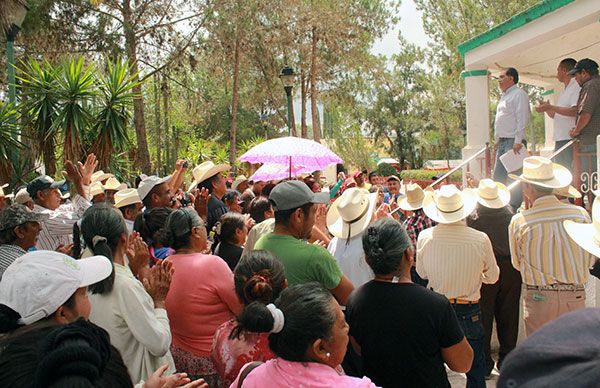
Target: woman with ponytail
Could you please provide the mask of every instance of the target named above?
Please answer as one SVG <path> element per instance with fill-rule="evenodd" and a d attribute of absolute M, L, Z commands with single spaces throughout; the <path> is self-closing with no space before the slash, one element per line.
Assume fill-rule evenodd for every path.
<path fill-rule="evenodd" d="M 133 381 L 145 380 L 164 364 L 168 364 L 170 373 L 174 372 L 175 368 L 169 349 L 171 342 L 171 336 L 165 304 L 165 300 L 170 284 L 172 272 L 171 263 L 161 263 L 154 266 L 149 272 L 148 278 L 136 279 L 130 268 L 133 264 L 126 265 L 125 254 L 128 247 L 128 234 L 122 214 L 116 209 L 106 204 L 97 204 L 85 211 L 81 224 L 81 232 L 86 245 L 91 248 L 94 254 L 106 256 L 113 264 L 113 271 L 108 278 L 90 287 L 92 310 L 90 320 L 106 330 L 110 335 L 111 342 L 121 353 Z M 135 262 L 141 262 L 137 256 Z"/>
<path fill-rule="evenodd" d="M 184 370 L 194 377 L 203 377 L 210 386 L 220 386 L 220 380 L 210 356 L 212 341 L 216 329 L 223 323 L 232 319 L 242 309 L 234 290 L 233 274 L 225 262 L 218 256 L 203 254 L 207 247 L 207 238 L 205 224 L 194 209 L 188 207 L 173 211 L 167 219 L 163 234 L 165 238 L 163 245 L 172 247 L 176 252 L 165 261 L 172 264 L 175 271 L 171 288 L 166 299 L 166 307 L 168 312 L 173 340 L 171 349 L 177 370 Z"/>
<path fill-rule="evenodd" d="M 406 387 L 450 387 L 444 363 L 452 370 L 463 373 L 469 371 L 474 354 L 460 327 L 452 306 L 445 297 L 411 281 L 410 269 L 414 264 L 412 243 L 404 227 L 393 219 L 383 218 L 371 224 L 362 235 L 362 243 L 366 260 L 376 277 L 354 291 L 351 295 L 346 306 L 346 318 L 350 328 L 350 340 L 355 351 L 362 356 L 364 374 L 381 387 L 401 386 Z"/>
<path fill-rule="evenodd" d="M 294 386 L 319 387 L 358 387 L 371 388 L 376 386 L 367 378 L 359 378 L 346 376 L 341 373 L 339 366 L 344 357 L 348 343 L 348 328 L 341 308 L 328 289 L 317 283 L 306 283 L 293 286 L 282 291 L 279 297 L 273 303 L 266 305 L 258 301 L 250 303 L 238 318 L 238 328 L 243 332 L 258 332 L 269 333 L 269 346 L 277 357 L 266 362 L 252 369 L 255 364 L 247 364 L 241 369 L 237 379 L 232 383 L 231 387 L 256 388 L 261 387 L 281 388 Z"/>
<path fill-rule="evenodd" d="M 240 330 L 236 319 L 232 319 L 220 325 L 215 334 L 212 347 L 211 356 L 217 370 L 225 386 L 228 387 L 237 376 L 242 366 L 249 362 L 256 361 L 266 361 L 275 357 L 268 345 L 268 333 L 256 333 Z M 283 264 L 267 251 L 258 250 L 251 252 L 240 260 L 234 271 L 234 280 L 236 293 L 240 301 L 246 306 L 255 301 L 265 304 L 271 304 L 287 286 L 287 281 L 285 277 Z"/>

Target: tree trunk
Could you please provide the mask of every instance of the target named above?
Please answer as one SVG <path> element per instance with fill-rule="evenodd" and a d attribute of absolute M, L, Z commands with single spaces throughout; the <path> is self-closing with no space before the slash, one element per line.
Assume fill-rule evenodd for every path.
<path fill-rule="evenodd" d="M 301 69 L 301 127 L 301 138 L 307 138 L 307 123 L 306 119 L 307 101 L 307 84 L 306 75 L 304 69 Z"/>
<path fill-rule="evenodd" d="M 161 154 L 162 142 L 161 132 L 161 127 L 160 120 L 161 122 L 160 100 L 160 96 L 158 84 L 159 84 L 159 77 L 158 73 L 154 73 L 154 95 L 155 99 L 154 103 L 155 113 L 154 111 L 155 119 L 156 141 L 156 145 L 157 163 L 156 168 L 157 172 L 161 165 L 162 166 Z"/>
<path fill-rule="evenodd" d="M 236 173 L 236 169 L 235 164 L 237 157 L 236 158 L 237 124 L 238 100 L 239 74 L 240 54 L 240 39 L 239 37 L 235 39 L 234 56 L 233 84 L 232 97 L 232 104 L 231 113 L 232 111 L 231 124 L 229 138 L 230 143 L 229 158 L 229 162 L 233 172 Z"/>
<path fill-rule="evenodd" d="M 168 166 L 172 166 L 172 157 L 170 147 L 170 143 L 169 110 L 169 90 L 167 81 L 166 77 L 163 77 L 161 89 L 162 93 L 163 106 L 164 124 L 164 131 L 166 138 L 165 146 L 166 150 L 166 159 L 164 164 L 160 166 L 164 169 L 162 173 L 164 176 L 167 172 Z"/>
<path fill-rule="evenodd" d="M 310 85 L 311 109 L 312 125 L 313 135 L 313 139 L 319 143 L 321 137 L 320 134 L 319 116 L 317 104 L 317 98 L 316 77 L 317 73 L 316 56 L 317 55 L 316 50 L 317 42 L 316 27 L 312 27 L 311 60 Z"/>
<path fill-rule="evenodd" d="M 133 92 L 138 96 L 133 99 L 134 111 L 134 124 L 137 142 L 137 159 L 136 163 L 141 168 L 144 173 L 150 173 L 151 167 L 145 124 L 144 111 L 144 106 L 141 83 L 132 88 Z M 130 0 L 124 0 L 122 6 L 122 11 L 123 25 L 125 38 L 126 50 L 131 68 L 134 82 L 139 82 L 139 75 L 138 77 L 139 68 L 137 60 L 137 42 L 132 23 L 132 13 Z"/>

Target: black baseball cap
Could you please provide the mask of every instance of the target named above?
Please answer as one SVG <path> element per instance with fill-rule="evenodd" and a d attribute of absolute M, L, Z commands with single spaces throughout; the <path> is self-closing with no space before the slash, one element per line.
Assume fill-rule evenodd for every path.
<path fill-rule="evenodd" d="M 27 191 L 32 199 L 36 198 L 38 192 L 46 189 L 53 188 L 59 188 L 67 182 L 64 180 L 58 181 L 54 181 L 54 179 L 46 175 L 42 175 L 32 180 L 27 186 Z"/>
<path fill-rule="evenodd" d="M 587 70 L 586 71 L 598 69 L 599 66 L 598 63 L 593 60 L 588 58 L 583 58 L 585 59 L 582 59 L 576 63 L 575 67 L 568 72 L 569 75 L 574 75 L 579 72 L 583 70 Z"/>

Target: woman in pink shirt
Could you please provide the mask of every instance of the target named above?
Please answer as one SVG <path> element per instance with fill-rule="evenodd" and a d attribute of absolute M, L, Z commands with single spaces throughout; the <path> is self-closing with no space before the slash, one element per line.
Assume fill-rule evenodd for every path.
<path fill-rule="evenodd" d="M 177 370 L 185 371 L 194 378 L 202 376 L 211 387 L 220 385 L 220 380 L 210 356 L 213 337 L 216 330 L 221 324 L 230 320 L 241 311 L 241 305 L 234 291 L 233 274 L 225 262 L 217 256 L 202 254 L 206 249 L 207 245 L 206 229 L 202 220 L 192 208 L 184 208 L 175 211 L 167 218 L 165 229 L 166 244 L 177 251 L 167 259 L 173 263 L 175 271 L 166 300 L 166 307 L 170 323 L 172 338 L 171 350 Z"/>
<path fill-rule="evenodd" d="M 272 388 L 295 387 L 303 386 L 317 388 L 324 387 L 376 387 L 367 377 L 359 378 L 346 376 L 339 372 L 339 366 L 344 357 L 349 339 L 346 321 L 339 305 L 328 290 L 318 283 L 307 283 L 293 286 L 283 291 L 274 304 L 265 305 L 259 302 L 254 302 L 247 306 L 238 318 L 239 329 L 255 332 L 270 332 L 269 343 L 271 349 L 278 357 L 251 369 L 255 365 L 247 364 L 242 368 L 237 378 L 229 387 L 259 388 L 267 386 Z"/>
<path fill-rule="evenodd" d="M 218 327 L 213 342 L 211 357 L 220 376 L 224 387 L 228 387 L 237 376 L 240 370 L 246 363 L 254 361 L 266 361 L 275 357 L 268 344 L 268 333 L 254 333 L 240 330 L 236 320 L 232 319 Z M 272 303 L 287 286 L 287 281 L 285 277 L 283 264 L 267 251 L 261 250 L 252 251 L 241 259 L 235 268 L 234 275 L 235 289 L 239 299 L 246 305 L 256 301 L 266 304 Z"/>

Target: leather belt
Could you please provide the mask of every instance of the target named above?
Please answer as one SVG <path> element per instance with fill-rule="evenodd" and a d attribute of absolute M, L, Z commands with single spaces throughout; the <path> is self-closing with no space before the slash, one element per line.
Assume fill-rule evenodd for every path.
<path fill-rule="evenodd" d="M 544 285 L 545 286 L 526 285 L 527 290 L 550 291 L 584 291 L 585 289 L 584 285 L 569 284 L 565 284 L 555 283 L 556 284 Z"/>
<path fill-rule="evenodd" d="M 449 299 L 449 302 L 452 304 L 465 305 L 471 305 L 478 304 L 479 302 L 479 300 L 474 301 L 470 301 L 465 299 L 455 298 L 451 298 L 453 299 Z"/>

